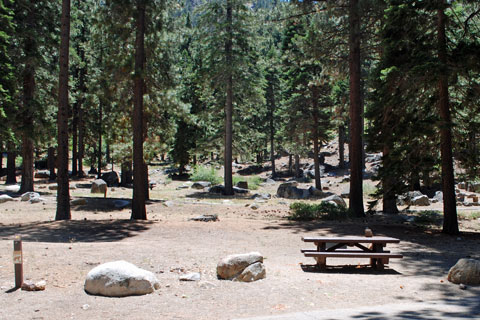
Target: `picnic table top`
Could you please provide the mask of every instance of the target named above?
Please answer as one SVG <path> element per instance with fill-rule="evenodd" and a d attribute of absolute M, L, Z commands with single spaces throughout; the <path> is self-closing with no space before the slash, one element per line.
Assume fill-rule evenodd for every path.
<path fill-rule="evenodd" d="M 395 238 L 378 236 L 369 237 L 361 236 L 347 236 L 343 237 L 302 237 L 303 242 L 314 242 L 335 243 L 398 243 L 401 241 Z"/>

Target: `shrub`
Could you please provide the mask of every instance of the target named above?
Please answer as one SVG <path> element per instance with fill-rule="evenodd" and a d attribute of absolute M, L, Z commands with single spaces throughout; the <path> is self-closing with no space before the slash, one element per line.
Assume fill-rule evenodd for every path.
<path fill-rule="evenodd" d="M 193 173 L 190 178 L 193 181 L 207 181 L 211 183 L 213 185 L 219 184 L 222 182 L 222 178 L 217 174 L 214 167 L 195 166 L 197 167 L 194 167 Z"/>
<path fill-rule="evenodd" d="M 424 224 L 438 224 L 441 220 L 441 215 L 438 211 L 428 210 L 426 211 L 420 211 L 416 217 L 415 215 L 414 221 L 415 223 Z"/>
<path fill-rule="evenodd" d="M 332 203 L 323 202 L 319 204 L 309 204 L 301 202 L 297 202 L 290 205 L 291 214 L 288 217 L 289 220 L 301 221 L 322 220 L 341 220 L 345 219 L 349 217 L 348 209 L 342 206 L 338 206 Z"/>

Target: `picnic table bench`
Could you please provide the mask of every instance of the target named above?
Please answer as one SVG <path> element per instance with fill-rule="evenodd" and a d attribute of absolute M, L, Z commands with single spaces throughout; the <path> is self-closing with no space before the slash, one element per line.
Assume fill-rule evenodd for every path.
<path fill-rule="evenodd" d="M 301 252 L 307 257 L 311 257 L 315 258 L 317 265 L 321 268 L 326 268 L 326 257 L 343 258 L 369 258 L 371 267 L 382 270 L 387 263 L 388 264 L 390 258 L 402 258 L 402 254 L 396 254 L 384 249 L 388 243 L 398 243 L 401 241 L 395 238 L 375 236 L 371 237 L 357 236 L 351 236 L 349 237 L 302 237 L 303 242 L 311 242 L 316 245 L 316 249 L 302 249 Z M 332 245 L 327 248 L 327 244 L 332 244 Z M 348 249 L 348 247 L 356 247 L 352 249 Z"/>

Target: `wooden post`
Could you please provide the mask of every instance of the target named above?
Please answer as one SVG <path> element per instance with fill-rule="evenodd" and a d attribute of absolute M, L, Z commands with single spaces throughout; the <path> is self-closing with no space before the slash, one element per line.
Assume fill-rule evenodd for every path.
<path fill-rule="evenodd" d="M 23 262 L 22 247 L 22 243 L 21 236 L 19 235 L 15 235 L 14 240 L 14 248 L 13 257 L 15 272 L 15 288 L 19 288 L 22 286 L 23 282 Z"/>

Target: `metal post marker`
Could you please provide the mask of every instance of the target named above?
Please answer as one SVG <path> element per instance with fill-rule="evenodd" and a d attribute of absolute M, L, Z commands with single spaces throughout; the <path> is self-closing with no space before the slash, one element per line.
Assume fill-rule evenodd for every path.
<path fill-rule="evenodd" d="M 19 235 L 15 235 L 14 240 L 14 244 L 13 259 L 15 270 L 15 288 L 21 288 L 21 287 L 23 283 L 23 264 L 22 247 L 22 243 L 21 236 Z"/>

